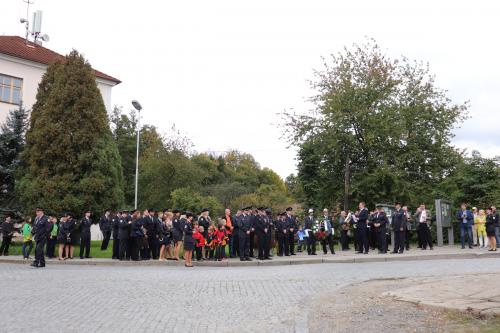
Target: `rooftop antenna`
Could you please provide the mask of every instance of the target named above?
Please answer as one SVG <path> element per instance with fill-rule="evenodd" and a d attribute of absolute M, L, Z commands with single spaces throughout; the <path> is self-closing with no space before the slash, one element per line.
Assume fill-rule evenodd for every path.
<path fill-rule="evenodd" d="M 48 42 L 49 40 L 49 35 L 41 33 L 42 15 L 42 11 L 38 10 L 33 13 L 32 27 L 32 31 L 29 30 L 29 23 L 28 19 L 20 18 L 20 22 L 25 24 L 26 30 L 26 44 L 29 45 L 29 39 L 30 33 L 33 38 L 34 45 L 42 45 L 42 41 Z M 27 13 L 26 17 L 30 16 L 29 15 L 29 6 L 35 3 L 29 0 L 23 0 L 27 5 Z M 37 41 L 40 39 L 41 41 Z"/>
<path fill-rule="evenodd" d="M 26 32 L 25 34 L 26 44 L 28 44 L 29 30 L 29 19 L 28 21 L 29 13 L 29 8 L 31 4 L 33 4 L 35 3 L 29 0 L 23 0 L 23 2 L 27 4 L 26 17 L 27 18 L 22 18 L 20 19 L 20 23 L 25 24 L 25 28 Z"/>

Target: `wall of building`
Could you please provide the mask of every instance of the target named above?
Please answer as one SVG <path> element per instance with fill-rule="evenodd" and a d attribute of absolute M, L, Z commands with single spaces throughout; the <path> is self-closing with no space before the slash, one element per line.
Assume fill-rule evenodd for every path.
<path fill-rule="evenodd" d="M 23 79 L 22 94 L 23 105 L 28 109 L 31 109 L 36 100 L 37 88 L 47 67 L 48 66 L 0 54 L 0 73 Z M 106 109 L 110 112 L 112 107 L 111 100 L 111 94 L 114 83 L 100 78 L 96 78 L 97 85 L 101 92 Z M 0 102 L 0 124 L 4 123 L 9 111 L 18 107 L 17 105 Z"/>

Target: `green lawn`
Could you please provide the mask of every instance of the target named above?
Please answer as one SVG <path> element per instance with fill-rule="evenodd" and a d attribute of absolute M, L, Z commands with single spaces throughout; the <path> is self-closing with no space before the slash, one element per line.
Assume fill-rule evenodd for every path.
<path fill-rule="evenodd" d="M 96 258 L 112 258 L 112 249 L 113 243 L 112 239 L 109 243 L 107 250 L 103 251 L 100 249 L 102 241 L 91 241 L 91 245 L 90 256 Z M 22 242 L 14 242 L 10 244 L 9 253 L 11 255 L 22 255 L 21 248 L 22 250 Z M 75 244 L 74 257 L 79 257 L 80 246 Z M 56 258 L 58 255 L 58 245 L 56 245 L 56 249 L 55 254 Z M 30 256 L 34 258 L 34 246 Z"/>

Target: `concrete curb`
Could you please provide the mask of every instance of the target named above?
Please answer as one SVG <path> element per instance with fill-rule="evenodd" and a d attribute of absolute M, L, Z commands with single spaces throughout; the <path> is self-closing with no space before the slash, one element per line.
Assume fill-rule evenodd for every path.
<path fill-rule="evenodd" d="M 479 253 L 450 253 L 444 254 L 440 253 L 423 255 L 391 255 L 389 254 L 370 257 L 365 257 L 361 255 L 354 257 L 300 258 L 283 260 L 279 259 L 266 261 L 254 260 L 247 262 L 242 262 L 237 259 L 226 260 L 221 262 L 211 261 L 195 262 L 194 266 L 219 268 L 228 267 L 253 267 L 257 266 L 262 267 L 293 265 L 320 264 L 345 263 L 360 263 L 383 262 L 409 261 L 458 259 L 493 258 L 500 258 L 500 253 L 485 252 Z M 77 259 L 61 261 L 57 260 L 47 260 L 47 265 L 75 265 L 133 267 L 142 266 L 184 267 L 184 261 L 167 261 L 161 262 L 156 260 L 140 261 L 120 261 L 109 259 L 99 259 Z M 0 258 L 0 263 L 17 264 L 28 264 L 33 261 L 25 261 L 20 257 L 6 257 L 4 256 Z"/>

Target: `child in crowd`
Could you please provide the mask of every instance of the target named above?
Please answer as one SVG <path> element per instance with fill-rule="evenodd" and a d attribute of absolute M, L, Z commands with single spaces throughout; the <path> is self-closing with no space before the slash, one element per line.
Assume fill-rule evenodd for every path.
<path fill-rule="evenodd" d="M 215 228 L 212 224 L 208 229 L 208 236 L 206 244 L 206 252 L 208 252 L 209 260 L 214 260 L 215 258 L 215 251 L 217 240 L 215 234 Z"/>
<path fill-rule="evenodd" d="M 228 239 L 226 227 L 226 222 L 224 219 L 220 219 L 222 220 L 219 220 L 218 228 L 215 232 L 216 244 L 216 260 L 221 262 L 224 257 L 225 259 L 225 247 L 227 243 Z"/>
<path fill-rule="evenodd" d="M 297 252 L 302 252 L 303 248 L 305 250 L 306 248 L 307 236 L 304 230 L 304 227 L 297 232 L 298 242 L 298 248 Z"/>
<path fill-rule="evenodd" d="M 22 252 L 24 260 L 32 259 L 29 256 L 31 252 L 33 247 L 32 232 L 32 222 L 31 218 L 28 218 L 26 222 L 24 224 L 22 229 L 23 241 Z"/>
<path fill-rule="evenodd" d="M 206 241 L 203 235 L 204 230 L 204 226 L 196 226 L 193 235 L 193 237 L 196 243 L 195 247 L 196 253 L 196 259 L 197 261 L 206 260 L 203 256 L 203 249 L 206 244 Z"/>

